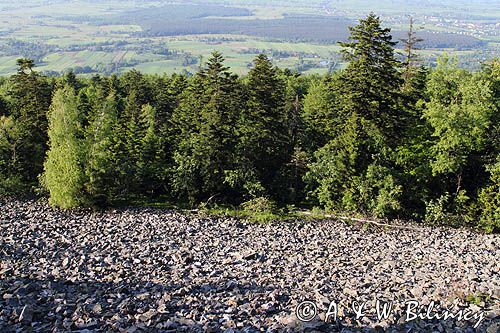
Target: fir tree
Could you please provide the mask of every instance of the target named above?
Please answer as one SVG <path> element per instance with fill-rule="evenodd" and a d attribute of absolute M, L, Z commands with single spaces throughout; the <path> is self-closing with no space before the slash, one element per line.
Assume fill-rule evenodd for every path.
<path fill-rule="evenodd" d="M 339 109 L 336 103 L 337 102 L 334 78 L 330 76 L 327 76 L 312 83 L 304 100 L 304 104 L 303 117 L 305 125 L 305 137 L 304 148 L 311 154 L 319 148 L 323 146 L 332 139 L 342 120 L 341 115 L 337 113 Z"/>
<path fill-rule="evenodd" d="M 264 193 L 249 193 L 253 195 L 269 195 L 273 193 L 272 186 L 279 171 L 289 160 L 293 148 L 290 144 L 286 123 L 287 117 L 285 106 L 285 85 L 279 76 L 276 69 L 265 55 L 261 54 L 254 60 L 254 67 L 250 70 L 247 80 L 248 101 L 246 107 L 241 111 L 238 127 L 239 140 L 238 153 L 240 159 L 246 174 L 252 174 L 255 179 L 245 179 L 244 187 L 260 187 Z"/>
<path fill-rule="evenodd" d="M 166 180 L 164 163 L 168 161 L 165 159 L 160 141 L 156 120 L 156 110 L 151 105 L 147 104 L 142 107 L 140 119 L 141 134 L 140 153 L 137 163 L 137 172 L 139 176 L 141 193 L 151 195 L 160 189 Z"/>
<path fill-rule="evenodd" d="M 198 200 L 216 195 L 222 196 L 227 195 L 231 192 L 231 185 L 225 176 L 235 170 L 235 153 L 236 137 L 234 127 L 241 105 L 241 91 L 236 76 L 230 73 L 228 68 L 223 65 L 224 59 L 220 53 L 214 52 L 208 62 L 206 68 L 197 73 L 191 84 L 183 94 L 181 104 L 174 114 L 173 122 L 177 128 L 178 138 L 174 154 L 175 167 L 173 181 L 173 186 L 177 193 L 188 198 L 193 202 Z"/>
<path fill-rule="evenodd" d="M 398 69 L 401 65 L 394 56 L 394 47 L 397 43 L 391 40 L 390 29 L 381 27 L 380 19 L 372 13 L 355 27 L 350 27 L 351 34 L 349 38 L 350 42 L 338 43 L 344 47 L 342 54 L 349 63 L 345 71 L 341 73 L 338 83 L 339 93 L 344 110 L 341 112 L 348 113 L 357 112 L 361 117 L 374 122 L 391 138 L 395 139 L 400 131 L 398 124 L 400 116 L 398 108 L 399 93 L 402 81 Z"/>
<path fill-rule="evenodd" d="M 10 78 L 10 87 L 8 95 L 12 102 L 11 114 L 17 134 L 15 144 L 13 142 L 11 160 L 9 164 L 11 168 L 8 173 L 13 175 L 17 175 L 24 183 L 32 185 L 36 184 L 38 177 L 43 171 L 43 163 L 47 146 L 47 112 L 51 102 L 51 88 L 46 79 L 33 70 L 34 66 L 34 62 L 29 59 L 18 59 L 18 72 Z"/>
<path fill-rule="evenodd" d="M 344 47 L 343 54 L 349 64 L 336 81 L 335 90 L 338 101 L 332 111 L 340 120 L 330 135 L 333 139 L 316 154 L 317 161 L 311 165 L 311 170 L 306 177 L 310 183 L 317 184 L 319 190 L 313 190 L 313 196 L 330 208 L 345 211 L 354 211 L 358 207 L 367 214 L 386 216 L 399 208 L 398 197 L 400 193 L 400 186 L 393 175 L 393 150 L 396 146 L 399 134 L 404 128 L 399 107 L 401 79 L 398 71 L 399 63 L 394 56 L 394 44 L 389 29 L 380 27 L 380 19 L 371 13 L 366 19 L 360 21 L 359 25 L 351 28 L 350 43 L 339 43 Z M 329 168 L 335 169 L 327 172 Z"/>
<path fill-rule="evenodd" d="M 111 202 L 116 199 L 120 191 L 118 187 L 117 180 L 118 173 L 117 169 L 119 163 L 116 159 L 115 143 L 118 124 L 119 101 L 113 90 L 106 98 L 102 105 L 93 109 L 90 123 L 86 132 L 85 142 L 87 147 L 86 151 L 85 178 L 86 176 L 85 189 L 88 194 L 89 203 L 103 205 Z"/>

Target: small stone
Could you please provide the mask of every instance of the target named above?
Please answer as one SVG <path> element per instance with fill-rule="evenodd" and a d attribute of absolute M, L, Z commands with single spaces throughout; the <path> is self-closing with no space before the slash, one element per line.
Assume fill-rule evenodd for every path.
<path fill-rule="evenodd" d="M 96 314 L 100 314 L 102 311 L 102 307 L 100 303 L 95 304 L 92 308 L 92 311 Z"/>
<path fill-rule="evenodd" d="M 500 323 L 494 323 L 490 325 L 489 325 L 486 331 L 488 333 L 496 333 L 500 332 Z"/>
<path fill-rule="evenodd" d="M 31 324 L 31 323 L 33 319 L 33 310 L 31 306 L 29 305 L 25 305 L 19 317 L 19 321 L 24 324 Z"/>
<path fill-rule="evenodd" d="M 62 266 L 66 268 L 67 267 L 68 267 L 70 260 L 67 258 L 65 258 L 62 263 Z"/>

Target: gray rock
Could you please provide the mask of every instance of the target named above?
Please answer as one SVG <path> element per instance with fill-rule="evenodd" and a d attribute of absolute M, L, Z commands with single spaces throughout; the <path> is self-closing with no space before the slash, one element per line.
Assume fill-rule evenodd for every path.
<path fill-rule="evenodd" d="M 19 321 L 24 324 L 31 324 L 33 319 L 33 310 L 31 306 L 29 305 L 25 305 L 22 310 L 19 317 Z"/>
<path fill-rule="evenodd" d="M 425 304 L 433 300 L 450 307 L 458 297 L 463 306 L 478 311 L 489 311 L 480 330 L 496 331 L 500 284 L 498 273 L 499 236 L 477 234 L 469 230 L 416 226 L 414 230 L 364 228 L 339 221 L 299 221 L 283 223 L 254 224 L 232 218 L 213 218 L 146 208 L 128 208 L 99 212 L 84 210 L 65 212 L 53 210 L 43 201 L 4 201 L 0 201 L 0 257 L 0 272 L 7 272 L 0 280 L 0 331 L 22 331 L 28 324 L 34 332 L 63 331 L 101 331 L 224 332 L 332 332 L 384 331 L 389 332 L 474 332 L 473 323 L 450 319 L 444 322 L 421 320 L 404 323 L 404 301 L 415 298 Z M 374 297 L 395 302 L 394 314 L 380 322 L 372 312 L 361 320 L 355 320 L 347 307 L 339 308 L 340 321 L 323 322 L 330 302 L 374 301 Z M 317 320 L 307 324 L 299 321 L 295 314 L 296 305 L 305 300 L 314 300 L 318 308 Z M 462 303 L 468 295 L 488 295 L 472 306 Z"/>

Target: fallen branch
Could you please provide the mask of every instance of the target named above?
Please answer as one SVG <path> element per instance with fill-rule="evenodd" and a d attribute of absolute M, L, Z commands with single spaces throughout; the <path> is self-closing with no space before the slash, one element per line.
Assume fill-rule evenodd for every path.
<path fill-rule="evenodd" d="M 323 214 L 322 216 L 326 218 L 329 218 L 342 220 L 353 221 L 357 222 L 373 224 L 378 226 L 394 228 L 402 229 L 411 230 L 417 231 L 422 229 L 405 226 L 386 224 L 388 223 L 382 223 L 378 221 L 360 218 L 349 217 L 343 216 L 339 216 L 328 214 Z M 296 213 L 307 215 L 312 215 L 312 213 L 308 211 L 300 211 Z"/>

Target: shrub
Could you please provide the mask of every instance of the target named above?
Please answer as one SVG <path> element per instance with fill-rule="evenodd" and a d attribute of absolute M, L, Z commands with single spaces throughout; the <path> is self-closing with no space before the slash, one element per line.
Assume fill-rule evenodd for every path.
<path fill-rule="evenodd" d="M 489 167 L 488 170 L 491 174 L 491 184 L 479 191 L 478 202 L 481 211 L 479 221 L 479 226 L 487 232 L 498 232 L 500 229 L 500 161 Z"/>
<path fill-rule="evenodd" d="M 277 214 L 277 208 L 276 203 L 269 199 L 265 197 L 257 197 L 241 204 L 244 215 L 257 222 L 268 222 L 274 220 L 278 217 Z"/>
<path fill-rule="evenodd" d="M 425 222 L 432 225 L 448 225 L 456 227 L 468 224 L 468 225 L 475 224 L 475 213 L 474 215 L 475 207 L 474 202 L 471 201 L 464 190 L 461 190 L 456 194 L 451 195 L 447 192 L 435 200 L 430 200 L 426 205 Z"/>

